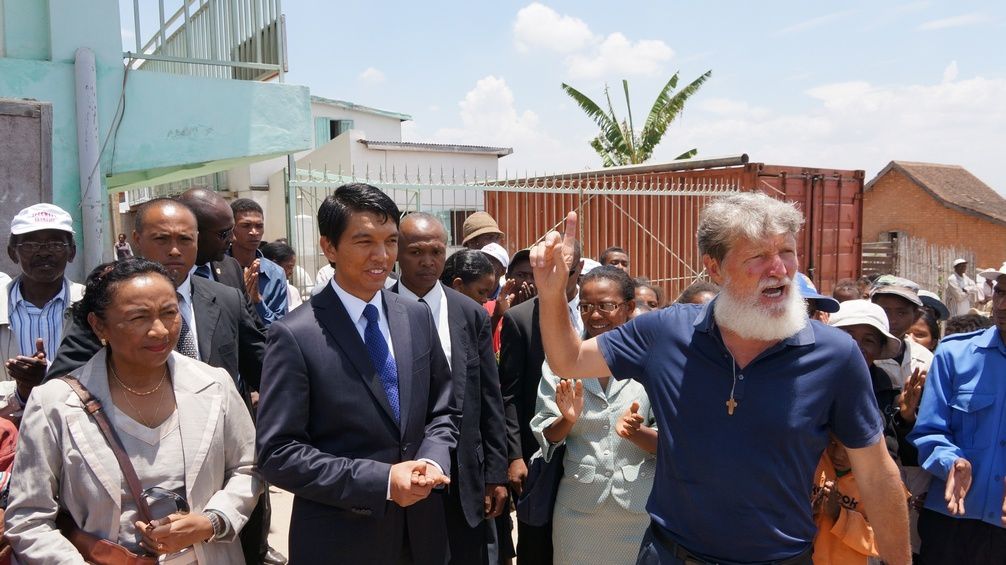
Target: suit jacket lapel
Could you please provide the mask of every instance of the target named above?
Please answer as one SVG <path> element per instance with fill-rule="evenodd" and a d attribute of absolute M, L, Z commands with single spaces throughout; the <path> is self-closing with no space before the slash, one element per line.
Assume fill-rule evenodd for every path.
<path fill-rule="evenodd" d="M 451 344 L 451 372 L 456 384 L 455 389 L 455 394 L 459 407 L 463 407 L 464 398 L 467 386 L 463 383 L 466 383 L 468 332 L 467 321 L 460 303 L 445 293 L 446 305 L 448 309 L 448 320 Z"/>
<path fill-rule="evenodd" d="M 205 286 L 210 282 L 200 277 L 190 276 L 192 280 L 192 307 L 197 333 L 198 347 L 201 361 L 209 360 L 212 349 L 212 337 L 214 329 L 220 316 L 220 308 L 215 297 Z"/>
<path fill-rule="evenodd" d="M 366 352 L 366 346 L 356 330 L 354 321 L 350 319 L 347 311 L 331 285 L 326 285 L 324 290 L 312 297 L 311 304 L 314 309 L 316 319 L 332 338 L 343 352 L 343 357 L 351 363 L 370 391 L 375 400 L 382 408 L 390 419 L 394 422 L 394 415 L 375 369 Z M 395 332 L 394 325 L 388 318 L 394 339 Z M 396 357 L 398 357 L 398 346 L 396 341 Z M 405 331 L 408 332 L 407 321 Z M 405 405 L 400 401 L 400 407 Z"/>
<path fill-rule="evenodd" d="M 408 424 L 410 402 L 412 394 L 412 363 L 413 353 L 410 322 L 404 307 L 401 303 L 401 296 L 383 289 L 383 300 L 394 350 L 394 354 L 398 376 L 400 416 L 400 431 L 403 438 Z"/>
<path fill-rule="evenodd" d="M 198 475 L 204 464 L 212 442 L 221 411 L 223 397 L 220 390 L 211 386 L 216 382 L 206 372 L 206 368 L 195 363 L 180 353 L 172 353 L 168 361 L 173 378 L 180 430 L 185 461 L 185 484 L 187 499 L 192 500 L 192 489 Z"/>

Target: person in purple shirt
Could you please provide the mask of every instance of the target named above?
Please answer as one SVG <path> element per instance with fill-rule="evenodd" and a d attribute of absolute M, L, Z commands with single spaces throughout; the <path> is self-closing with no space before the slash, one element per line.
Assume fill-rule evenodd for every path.
<path fill-rule="evenodd" d="M 885 446 L 881 416 L 873 394 L 867 366 L 854 341 L 843 332 L 807 318 L 807 306 L 793 281 L 798 269 L 796 237 L 804 217 L 792 204 L 756 192 L 731 194 L 710 203 L 703 212 L 698 229 L 699 248 L 707 274 L 723 289 L 708 305 L 677 305 L 636 319 L 596 338 L 581 341 L 566 316 L 563 295 L 577 230 L 576 213 L 568 215 L 564 235 L 551 231 L 531 253 L 539 293 L 541 333 L 548 362 L 555 373 L 564 378 L 613 377 L 641 382 L 654 407 L 659 429 L 656 478 L 647 506 L 651 521 L 636 562 L 642 564 L 717 563 L 810 564 L 814 527 L 808 484 L 831 433 L 845 445 L 866 506 L 870 508 L 879 552 L 885 563 L 904 565 L 911 562 L 906 505 L 898 471 Z"/>

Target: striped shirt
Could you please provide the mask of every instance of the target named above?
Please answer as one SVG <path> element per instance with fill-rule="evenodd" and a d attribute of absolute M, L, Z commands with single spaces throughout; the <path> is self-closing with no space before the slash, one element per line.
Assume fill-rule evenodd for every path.
<path fill-rule="evenodd" d="M 35 341 L 38 337 L 43 339 L 46 354 L 50 363 L 58 348 L 62 337 L 65 310 L 70 304 L 70 283 L 65 278 L 62 291 L 40 308 L 24 299 L 20 291 L 21 279 L 20 277 L 11 285 L 9 298 L 10 310 L 10 328 L 18 343 L 21 355 L 31 356 L 36 353 Z"/>

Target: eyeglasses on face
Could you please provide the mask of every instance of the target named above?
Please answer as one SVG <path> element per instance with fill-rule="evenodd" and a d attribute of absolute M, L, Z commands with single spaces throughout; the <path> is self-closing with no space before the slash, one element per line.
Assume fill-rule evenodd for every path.
<path fill-rule="evenodd" d="M 230 238 L 233 233 L 234 227 L 233 227 L 215 232 L 215 234 L 221 241 L 225 241 Z"/>
<path fill-rule="evenodd" d="M 597 304 L 580 302 L 578 306 L 579 312 L 582 314 L 590 314 L 596 309 L 606 313 L 611 313 L 617 310 L 625 302 L 602 302 Z"/>
<path fill-rule="evenodd" d="M 43 249 L 53 253 L 57 253 L 65 251 L 70 247 L 71 243 L 56 241 L 52 241 L 43 243 L 33 242 L 24 242 L 15 244 L 16 249 L 29 254 L 34 254 Z"/>

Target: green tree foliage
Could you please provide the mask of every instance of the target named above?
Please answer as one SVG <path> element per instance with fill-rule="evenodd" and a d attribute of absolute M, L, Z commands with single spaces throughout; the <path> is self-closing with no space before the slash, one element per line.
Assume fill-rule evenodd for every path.
<path fill-rule="evenodd" d="M 607 86 L 605 92 L 607 111 L 581 92 L 563 82 L 562 88 L 599 127 L 601 131 L 589 144 L 602 157 L 604 167 L 638 164 L 647 161 L 665 134 L 670 124 L 683 110 L 685 103 L 711 75 L 711 69 L 677 92 L 679 73 L 675 73 L 661 90 L 651 108 L 642 130 L 637 134 L 634 126 L 627 79 L 622 81 L 627 110 L 627 119 L 619 121 L 615 113 Z M 695 156 L 698 151 L 694 148 L 679 155 L 676 159 L 686 159 Z"/>

